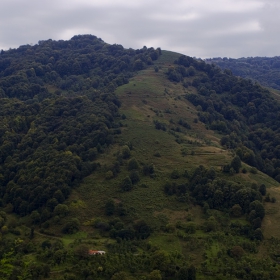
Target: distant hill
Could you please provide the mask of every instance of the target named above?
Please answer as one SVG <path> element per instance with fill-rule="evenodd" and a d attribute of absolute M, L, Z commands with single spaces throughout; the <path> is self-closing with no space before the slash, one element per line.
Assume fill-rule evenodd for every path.
<path fill-rule="evenodd" d="M 213 63 L 217 65 L 223 69 L 227 69 L 231 70 L 234 75 L 253 80 L 257 82 L 266 87 L 272 88 L 280 90 L 280 56 L 276 56 L 274 57 L 251 57 L 235 59 L 229 58 L 212 58 L 204 60 L 208 63 Z"/>

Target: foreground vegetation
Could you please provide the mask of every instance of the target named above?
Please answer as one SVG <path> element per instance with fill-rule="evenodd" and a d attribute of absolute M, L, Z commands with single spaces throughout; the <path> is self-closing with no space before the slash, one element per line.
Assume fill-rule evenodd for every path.
<path fill-rule="evenodd" d="M 279 279 L 279 230 L 277 220 L 279 216 L 278 155 L 272 142 L 264 136 L 257 147 L 253 136 L 263 130 L 263 135 L 277 135 L 275 116 L 265 110 L 265 118 L 257 117 L 263 106 L 279 106 L 268 91 L 204 63 L 170 52 L 152 49 L 126 50 L 117 45 L 111 46 L 93 36 L 76 36 L 69 41 L 42 41 L 36 46 L 23 46 L 0 55 L 2 99 L 1 106 L 1 228 L 1 279 L 238 279 Z M 242 98 L 247 98 L 242 104 L 234 103 L 236 92 L 231 88 L 235 83 Z M 31 83 L 38 84 L 41 89 L 34 95 L 27 95 Z M 89 250 L 107 251 L 104 255 L 88 255 Z M 17 82 L 20 75 L 25 79 L 18 83 L 7 83 L 14 76 Z M 253 105 L 257 108 L 250 113 L 244 109 Z M 38 66 L 32 64 L 35 52 Z M 31 67 L 35 71 L 32 76 L 28 74 Z M 268 164 L 273 169 L 272 173 L 267 172 Z M 50 80 L 50 76 L 56 76 L 57 80 Z M 43 68 L 43 73 L 35 67 Z"/>

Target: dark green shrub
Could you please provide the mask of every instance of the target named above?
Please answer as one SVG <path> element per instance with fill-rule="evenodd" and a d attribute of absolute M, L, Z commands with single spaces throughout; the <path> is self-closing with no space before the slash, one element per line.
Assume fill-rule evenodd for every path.
<path fill-rule="evenodd" d="M 129 160 L 128 165 L 128 170 L 132 170 L 140 168 L 139 167 L 138 161 L 134 158 L 133 158 Z"/>
<path fill-rule="evenodd" d="M 121 185 L 122 192 L 123 191 L 130 191 L 132 188 L 132 182 L 130 178 L 130 177 L 127 176 L 123 181 Z"/>
<path fill-rule="evenodd" d="M 131 170 L 129 177 L 131 180 L 132 184 L 135 184 L 140 181 L 140 179 L 139 172 L 135 170 L 133 170 L 132 172 Z"/>

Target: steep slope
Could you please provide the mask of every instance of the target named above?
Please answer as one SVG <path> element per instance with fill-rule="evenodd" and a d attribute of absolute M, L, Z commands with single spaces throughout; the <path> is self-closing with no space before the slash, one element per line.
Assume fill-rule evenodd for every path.
<path fill-rule="evenodd" d="M 120 146 L 109 149 L 108 154 L 102 155 L 98 162 L 104 167 L 103 184 L 108 185 L 109 190 L 103 193 L 105 200 L 109 195 L 110 190 L 117 196 L 124 196 L 128 205 L 130 200 L 129 196 L 132 195 L 141 202 L 142 206 L 147 211 L 145 219 L 149 217 L 150 211 L 150 207 L 156 207 L 156 200 L 159 199 L 160 210 L 168 200 L 162 191 L 163 184 L 169 179 L 173 170 L 178 171 L 180 177 L 182 177 L 185 171 L 191 170 L 200 164 L 211 165 L 218 170 L 232 158 L 226 151 L 219 146 L 219 140 L 213 132 L 209 131 L 199 122 L 193 122 L 197 117 L 195 108 L 188 102 L 180 97 L 184 94 L 184 90 L 181 86 L 177 86 L 165 79 L 165 69 L 166 65 L 161 65 L 161 58 L 158 63 L 162 68 L 157 72 L 151 67 L 138 73 L 128 84 L 119 88 L 116 93 L 122 104 L 119 112 L 126 117 L 122 121 L 123 125 L 122 132 L 116 139 Z M 130 154 L 130 158 L 135 158 L 140 166 L 138 170 L 141 175 L 140 167 L 153 164 L 156 174 L 157 179 L 148 177 L 143 177 L 144 182 L 148 187 L 151 183 L 156 189 L 152 187 L 145 190 L 136 188 L 135 191 L 143 192 L 140 197 L 140 194 L 127 193 L 119 194 L 122 189 L 118 187 L 122 180 L 129 172 L 119 175 L 114 179 L 106 180 L 106 172 L 112 168 L 113 162 L 113 157 L 117 161 L 118 153 L 122 156 L 122 150 L 127 144 L 131 149 Z M 126 168 L 127 162 L 123 161 L 123 165 L 122 169 Z M 177 124 L 182 119 L 185 126 Z M 161 128 L 157 129 L 157 124 L 160 124 Z M 95 187 L 97 192 L 100 187 Z M 138 205 L 137 211 L 141 210 Z M 92 205 L 91 210 L 96 207 Z M 103 190 L 102 186 L 99 190 Z M 96 195 L 100 198 L 100 194 Z M 93 201 L 89 204 L 93 205 Z M 211 161 L 212 165 L 208 162 Z"/>
<path fill-rule="evenodd" d="M 192 74 L 196 71 L 202 73 L 190 84 L 196 88 L 199 94 L 188 93 L 185 97 L 200 110 L 199 118 L 203 122 L 211 129 L 217 130 L 222 134 L 231 136 L 224 136 L 221 140 L 221 144 L 230 148 L 235 149 L 239 157 L 247 163 L 256 167 L 279 181 L 278 172 L 278 164 L 279 160 L 278 155 L 279 123 L 278 119 L 279 104 L 269 91 L 256 84 L 254 84 L 249 80 L 245 80 L 232 75 L 228 70 L 222 71 L 213 65 L 206 64 L 202 61 L 198 61 L 182 56 L 177 62 L 178 66 L 174 69 L 170 69 L 168 73 L 170 79 L 184 84 L 184 77 L 189 76 L 186 67 L 192 68 Z"/>

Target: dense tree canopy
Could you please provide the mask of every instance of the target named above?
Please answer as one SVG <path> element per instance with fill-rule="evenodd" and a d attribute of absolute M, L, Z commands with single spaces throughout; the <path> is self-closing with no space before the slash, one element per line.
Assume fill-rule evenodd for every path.
<path fill-rule="evenodd" d="M 160 55 L 160 49 L 144 48 L 139 50 L 125 49 L 120 45 L 110 45 L 91 35 L 78 35 L 67 41 L 55 41 L 51 40 L 41 41 L 35 46 L 28 45 L 6 51 L 1 51 L 0 60 L 0 189 L 4 204 L 12 204 L 14 212 L 24 215 L 38 209 L 42 216 L 44 207 L 50 213 L 68 197 L 72 186 L 76 185 L 86 176 L 95 170 L 99 165 L 94 161 L 114 140 L 114 134 L 120 133 L 120 123 L 115 119 L 119 117 L 118 109 L 121 104 L 113 92 L 116 87 L 128 82 L 129 78 L 133 76 L 133 71 L 143 69 Z M 48 214 L 41 221 L 52 215 Z"/>

